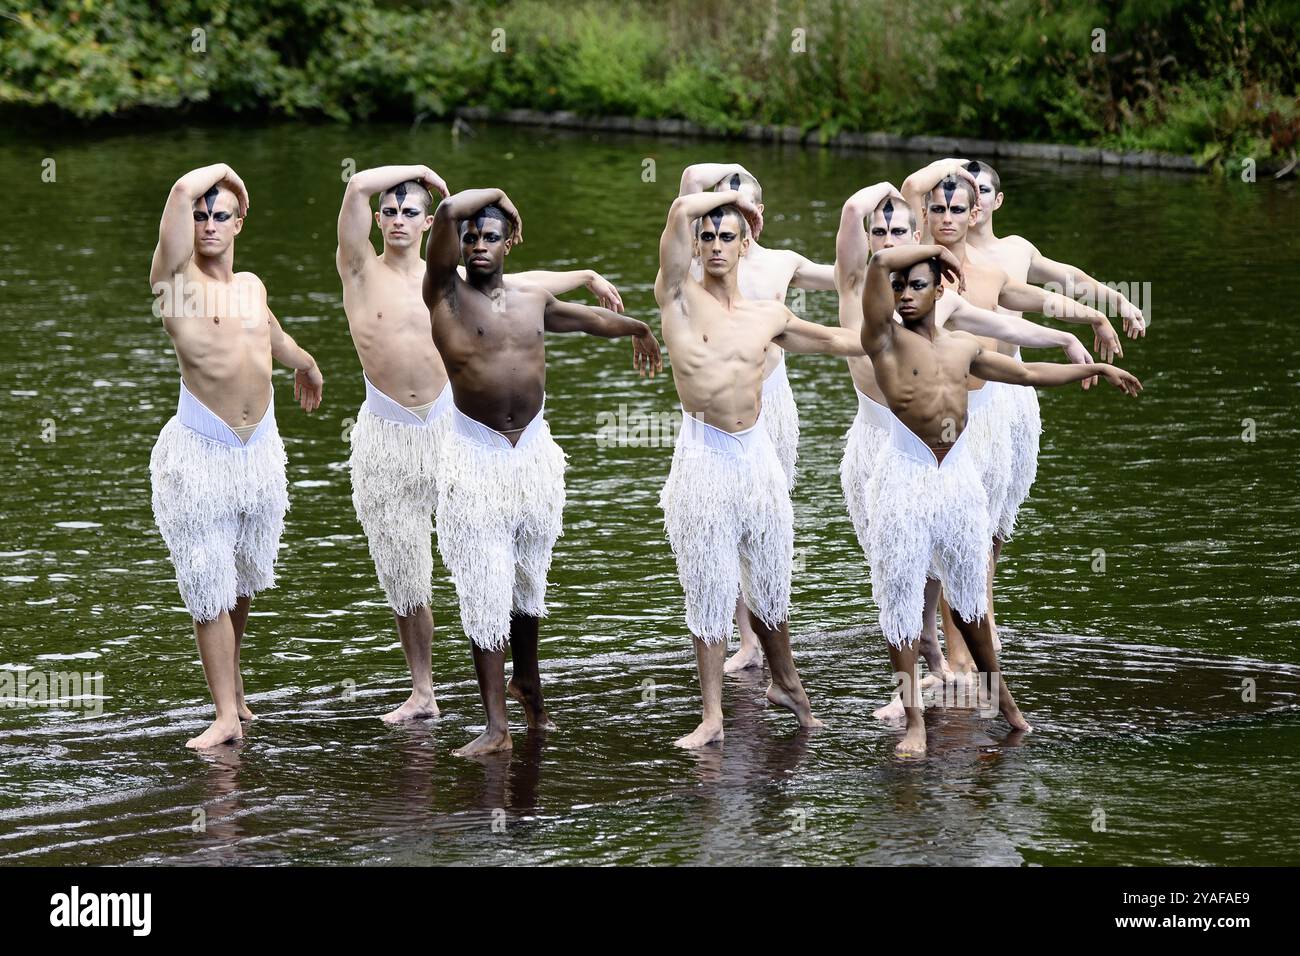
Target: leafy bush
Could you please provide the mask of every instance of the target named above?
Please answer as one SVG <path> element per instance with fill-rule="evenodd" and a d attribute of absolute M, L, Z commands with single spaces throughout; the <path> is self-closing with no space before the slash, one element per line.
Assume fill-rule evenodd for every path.
<path fill-rule="evenodd" d="M 326 117 L 343 122 L 377 116 L 446 115 L 458 106 L 523 107 L 645 117 L 679 117 L 732 131 L 756 122 L 835 130 L 876 130 L 1165 149 L 1213 160 L 1232 155 L 1290 158 L 1300 138 L 1298 0 L 1106 0 L 1088 6 L 1056 0 L 810 0 L 703 7 L 693 0 L 505 0 L 410 3 L 375 0 L 181 0 L 163 5 L 137 0 L 8 0 L 0 25 L 0 108 L 12 116 L 70 115 L 85 120 L 202 111 Z M 1105 30 L 1105 52 L 1095 51 L 1097 29 Z"/>

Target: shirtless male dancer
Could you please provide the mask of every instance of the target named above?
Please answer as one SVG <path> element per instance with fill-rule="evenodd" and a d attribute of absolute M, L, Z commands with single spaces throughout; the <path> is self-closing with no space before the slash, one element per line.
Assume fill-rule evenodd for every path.
<path fill-rule="evenodd" d="M 751 300 L 773 300 L 784 304 L 790 287 L 820 291 L 835 290 L 834 266 L 812 262 L 794 250 L 766 248 L 759 244 L 764 207 L 761 187 L 757 179 L 738 163 L 702 163 L 688 166 L 682 174 L 679 197 L 709 190 L 738 190 L 758 210 L 756 225 L 751 233 L 748 251 L 739 265 L 738 283 L 741 296 Z M 798 411 L 787 377 L 783 350 L 776 345 L 768 349 L 763 378 L 764 420 L 791 490 L 795 480 L 799 433 Z M 730 673 L 762 665 L 762 651 L 756 634 L 751 626 L 742 598 L 738 597 L 735 612 L 735 621 L 740 637 L 740 648 L 724 664 L 724 672 Z M 704 276 L 697 263 L 691 270 L 696 281 Z"/>
<path fill-rule="evenodd" d="M 764 422 L 763 372 L 772 345 L 801 354 L 861 355 L 861 345 L 851 330 L 828 328 L 799 319 L 781 302 L 771 298 L 749 300 L 739 291 L 737 267 L 750 248 L 750 227 L 761 219 L 758 209 L 739 189 L 680 196 L 672 204 L 660 242 L 660 269 L 654 284 L 675 384 L 685 414 L 670 473 L 661 495 L 666 527 L 685 594 L 687 624 L 695 647 L 704 708 L 698 729 L 676 741 L 677 746 L 694 749 L 722 739 L 721 684 L 725 652 L 738 592 L 772 671 L 767 700 L 794 711 L 802 727 L 822 726 L 813 715 L 790 650 L 788 619 L 793 549 L 793 519 L 787 480 Z M 702 263 L 703 282 L 691 277 L 693 260 Z"/>
<path fill-rule="evenodd" d="M 246 703 L 238 659 L 253 593 L 275 585 L 274 567 L 288 505 L 285 450 L 276 426 L 271 378 L 273 359 L 295 370 L 294 397 L 309 414 L 322 403 L 323 379 L 314 359 L 285 332 L 268 306 L 266 289 L 255 273 L 234 271 L 234 240 L 241 231 L 250 201 L 244 183 L 228 165 L 220 163 L 190 171 L 173 184 L 162 215 L 149 278 L 155 292 L 168 287 L 176 292 L 160 311 L 181 370 L 179 410 L 162 428 L 150 458 L 152 505 L 157 524 L 170 553 L 182 599 L 193 619 L 197 644 L 217 716 L 212 725 L 185 745 L 198 750 L 242 737 L 241 721 L 254 719 Z"/>
<path fill-rule="evenodd" d="M 919 243 L 920 234 L 910 209 L 897 189 L 885 181 L 858 191 L 844 203 L 836 244 L 836 280 L 839 293 L 839 317 L 841 326 L 860 333 L 863 321 L 862 298 L 869 256 L 885 249 Z M 869 358 L 847 358 L 858 401 L 858 412 L 847 436 L 841 467 L 841 481 L 846 503 L 861 548 L 867 549 L 869 519 L 866 489 L 888 435 L 890 415 Z M 976 307 L 954 291 L 936 300 L 936 322 L 939 326 L 994 337 L 1029 347 L 1061 347 L 1069 361 L 1083 363 L 1093 361 L 1084 347 L 1068 332 L 1044 327 L 1021 318 Z M 938 642 L 936 621 L 939 599 L 938 581 L 927 581 L 925 618 L 920 649 L 933 676 L 951 673 Z M 877 717 L 903 716 L 900 702 L 875 712 Z"/>
<path fill-rule="evenodd" d="M 891 413 L 889 437 L 868 486 L 871 514 L 868 538 L 872 586 L 894 673 L 901 676 L 907 729 L 895 750 L 901 754 L 921 754 L 927 745 L 915 669 L 927 578 L 939 579 L 954 611 L 953 616 L 979 671 L 990 676 L 991 696 L 1015 732 L 1030 730 L 1002 677 L 989 623 L 986 578 L 992 536 L 983 484 L 972 457 L 967 427 L 968 379 L 972 376 L 1013 385 L 1050 387 L 1100 376 L 1132 396 L 1141 392 L 1141 383 L 1129 373 L 1106 363 L 1023 363 L 985 346 L 973 334 L 943 330 L 935 321 L 935 302 L 945 294 L 941 278 L 962 286 L 962 264 L 948 248 L 926 244 L 884 249 L 869 262 L 863 296 L 862 344 Z"/>
<path fill-rule="evenodd" d="M 663 368 L 658 344 L 647 324 L 606 309 L 561 302 L 538 286 L 510 287 L 503 280 L 504 259 L 510 247 L 523 240 L 520 213 L 501 189 L 489 188 L 458 192 L 439 203 L 429 235 L 423 293 L 431 315 L 433 338 L 446 369 L 453 395 L 449 428 L 439 467 L 437 517 L 439 551 L 456 584 L 463 628 L 470 639 L 480 691 L 487 716 L 486 731 L 455 753 L 468 757 L 512 748 L 506 714 L 505 645 L 509 641 L 514 668 L 508 690 L 523 705 L 529 728 L 548 729 L 553 726 L 545 709 L 538 665 L 538 622 L 545 613 L 545 592 L 554 543 L 562 531 L 565 455 L 553 440 L 543 415 L 546 373 L 544 332 L 583 332 L 604 338 L 633 337 L 633 367 L 651 375 Z M 466 275 L 462 279 L 456 265 L 463 259 Z"/>
<path fill-rule="evenodd" d="M 350 466 L 354 507 L 365 532 L 378 577 L 393 614 L 412 680 L 412 693 L 403 704 L 381 717 L 387 724 L 439 715 L 431 677 L 432 522 L 436 503 L 436 474 L 451 404 L 446 371 L 432 339 L 429 310 L 423 296 L 424 263 L 420 256 L 420 239 L 433 223 L 432 194 L 449 195 L 444 179 L 426 165 L 396 165 L 359 171 L 348 180 L 339 217 L 337 261 L 351 337 L 362 365 L 366 396 L 351 434 Z M 539 285 L 558 296 L 584 283 L 601 302 L 622 311 L 622 302 L 614 286 L 589 269 L 563 273 L 527 272 L 505 277 L 506 287 Z M 380 227 L 384 253 L 376 256 L 370 235 L 372 221 Z M 379 211 L 370 210 L 371 196 L 379 194 Z"/>
<path fill-rule="evenodd" d="M 923 237 L 952 250 L 962 264 L 967 283 L 962 296 L 980 308 L 1039 312 L 1066 322 L 1091 325 L 1097 354 L 1105 363 L 1123 355 L 1121 343 L 1105 314 L 1067 297 L 1013 279 L 988 256 L 972 249 L 966 241 L 968 230 L 980 215 L 977 185 L 968 171 L 954 162 L 940 178 L 932 166 L 908 177 L 901 190 L 921 222 Z M 1000 384 L 976 398 L 970 423 L 972 451 L 984 483 L 995 540 L 990 558 L 987 589 L 994 646 L 1000 647 L 993 604 L 993 582 L 1000 542 L 1010 536 L 1015 516 L 1032 483 L 1040 424 L 1036 394 L 1031 389 L 1007 388 Z M 971 673 L 976 665 L 964 646 L 960 632 L 952 620 L 948 603 L 941 602 L 945 634 L 950 639 L 949 658 L 954 671 Z M 1020 351 L 1013 343 L 986 337 L 983 344 L 1008 356 L 1018 357 Z M 972 376 L 971 388 L 983 390 L 983 381 Z"/>

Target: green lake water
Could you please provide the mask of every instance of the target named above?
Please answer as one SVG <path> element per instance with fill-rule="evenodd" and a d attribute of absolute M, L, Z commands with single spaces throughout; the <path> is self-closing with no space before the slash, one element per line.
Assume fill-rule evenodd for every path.
<path fill-rule="evenodd" d="M 1041 394 L 1045 427 L 1038 481 L 1000 568 L 998 596 L 1004 667 L 1035 733 L 1010 743 L 1005 724 L 954 708 L 929 711 L 930 755 L 921 761 L 893 757 L 898 731 L 870 718 L 890 690 L 889 667 L 836 470 L 856 400 L 842 359 L 791 356 L 788 369 L 802 420 L 792 623 L 796 659 L 825 731 L 799 734 L 789 715 L 764 708 L 762 675 L 726 680 L 726 743 L 692 755 L 670 745 L 699 720 L 694 660 L 658 501 L 672 449 L 602 444 L 597 431 L 607 416 L 668 413 L 677 407 L 670 376 L 638 382 L 626 342 L 550 336 L 547 418 L 569 457 L 565 534 L 555 550 L 541 664 L 557 732 L 528 736 L 514 709 L 514 753 L 472 762 L 451 756 L 483 723 L 469 652 L 445 569 L 436 565 L 434 675 L 443 717 L 395 729 L 376 719 L 407 696 L 408 674 L 350 499 L 345 433 L 363 398 L 361 369 L 348 336 L 333 248 L 343 164 L 429 163 L 456 188 L 500 184 L 521 207 L 528 241 L 509 257 L 511 269 L 595 267 L 619 286 L 629 312 L 658 325 L 653 293 L 658 236 L 684 164 L 738 157 L 765 183 L 766 243 L 829 262 L 842 200 L 865 183 L 901 179 L 930 158 L 484 127 L 454 143 L 447 126 L 237 126 L 86 136 L 9 132 L 0 148 L 0 415 L 0 597 L 0 669 L 8 673 L 102 672 L 102 714 L 79 705 L 0 707 L 0 858 L 11 864 L 152 863 L 644 863 L 1295 864 L 1300 707 L 1296 462 L 1300 335 L 1290 289 L 1300 271 L 1295 184 L 1243 183 L 1162 172 L 1004 161 L 999 233 L 1024 233 L 1045 253 L 1112 282 L 1151 282 L 1150 331 L 1122 360 L 1147 386 L 1140 400 L 1072 387 Z M 147 271 L 166 190 L 182 171 L 217 160 L 231 163 L 248 183 L 254 208 L 237 243 L 237 266 L 260 274 L 283 325 L 319 359 L 326 381 L 324 406 L 310 419 L 292 404 L 290 372 L 275 372 L 277 414 L 289 457 L 291 499 L 276 588 L 255 599 L 242 659 L 250 703 L 261 717 L 242 744 L 199 756 L 181 745 L 212 718 L 191 629 L 149 507 L 148 453 L 175 407 L 179 372 L 168 338 L 151 312 Z M 806 293 L 806 317 L 835 322 L 835 295 Z M 44 159 L 54 159 L 57 181 L 42 182 Z"/>

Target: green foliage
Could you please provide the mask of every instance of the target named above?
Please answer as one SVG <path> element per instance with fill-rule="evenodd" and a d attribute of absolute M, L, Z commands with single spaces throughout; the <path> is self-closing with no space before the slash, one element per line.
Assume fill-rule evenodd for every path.
<path fill-rule="evenodd" d="M 356 119 L 446 115 L 460 105 L 575 111 L 599 116 L 678 117 L 733 131 L 754 122 L 821 130 L 876 130 L 1163 149 L 1213 158 L 1244 154 L 1289 159 L 1300 140 L 1298 0 L 1108 0 L 1090 5 L 1054 0 L 807 0 L 704 6 L 693 0 L 505 0 L 408 3 L 391 0 L 183 0 L 161 5 L 139 0 L 8 0 L 0 25 L 0 106 L 10 113 L 51 110 L 86 120 L 190 111 Z M 1095 50 L 1097 29 L 1105 30 L 1105 52 Z"/>

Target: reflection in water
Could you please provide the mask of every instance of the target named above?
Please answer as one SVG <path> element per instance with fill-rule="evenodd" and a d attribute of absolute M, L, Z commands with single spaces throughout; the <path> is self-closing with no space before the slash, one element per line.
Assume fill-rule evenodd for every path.
<path fill-rule="evenodd" d="M 1157 173 L 1004 162 L 1005 228 L 1108 281 L 1152 280 L 1151 333 L 1124 360 L 1148 385 L 1140 402 L 1063 388 L 1042 393 L 1045 428 L 1038 482 L 1000 566 L 998 604 L 1008 678 L 1036 731 L 1022 739 L 964 709 L 932 709 L 926 758 L 900 761 L 891 752 L 900 732 L 869 716 L 888 695 L 888 669 L 860 554 L 840 498 L 837 464 L 856 403 L 842 360 L 795 356 L 787 364 L 802 423 L 792 632 L 796 659 L 824 730 L 804 734 L 763 700 L 763 675 L 726 680 L 724 743 L 690 755 L 670 745 L 697 723 L 698 692 L 680 592 L 657 501 L 672 449 L 598 441 L 601 421 L 676 408 L 670 377 L 633 382 L 621 345 L 554 335 L 549 341 L 548 420 L 569 457 L 566 532 L 556 548 L 541 664 L 559 731 L 532 736 L 515 711 L 514 752 L 486 761 L 452 758 L 482 714 L 449 578 L 436 567 L 434 672 L 443 717 L 408 727 L 386 728 L 376 718 L 405 696 L 406 670 L 348 494 L 346 435 L 364 391 L 340 303 L 333 238 L 341 188 L 332 156 L 387 163 L 393 151 L 425 157 L 458 189 L 493 162 L 536 232 L 511 258 L 518 269 L 595 267 L 620 286 L 629 313 L 654 322 L 655 240 L 677 178 L 640 182 L 641 156 L 671 170 L 705 158 L 702 144 L 490 128 L 457 145 L 442 126 L 275 127 L 230 138 L 226 129 L 106 137 L 59 145 L 76 178 L 50 191 L 28 177 L 31 143 L 0 143 L 9 219 L 0 241 L 0 327 L 14 360 L 0 402 L 7 427 L 0 666 L 103 671 L 104 714 L 0 708 L 0 854 L 13 863 L 1081 863 L 1294 863 L 1296 765 L 1278 760 L 1300 747 L 1300 671 L 1295 646 L 1298 501 L 1293 493 L 1297 327 L 1284 284 L 1254 280 L 1300 271 L 1300 246 L 1276 240 L 1300 214 L 1296 190 Z M 292 495 L 276 588 L 255 600 L 242 661 L 257 720 L 243 744 L 200 757 L 180 746 L 211 714 L 191 633 L 149 510 L 148 451 L 176 400 L 176 360 L 141 291 L 162 201 L 177 172 L 221 155 L 235 165 L 259 200 L 239 240 L 241 262 L 264 278 L 277 316 L 319 360 L 331 387 L 316 416 L 281 415 Z M 868 181 L 900 181 L 920 158 L 735 144 L 765 183 L 768 243 L 829 260 L 842 200 Z M 634 170 L 618 202 L 626 227 L 591 245 L 587 231 L 616 170 Z M 121 200 L 71 242 L 41 230 L 50 217 L 73 222 L 104 188 Z M 1205 243 L 1227 213 L 1243 255 L 1204 269 Z M 805 318 L 836 322 L 834 295 L 807 293 Z M 1222 336 L 1223 306 L 1245 287 L 1253 294 Z M 1118 222 L 1140 224 L 1143 243 L 1109 243 Z M 290 152 L 322 159 L 301 167 L 276 160 Z M 276 373 L 278 400 L 288 402 L 290 375 Z M 389 143 L 358 157 L 357 142 Z"/>

